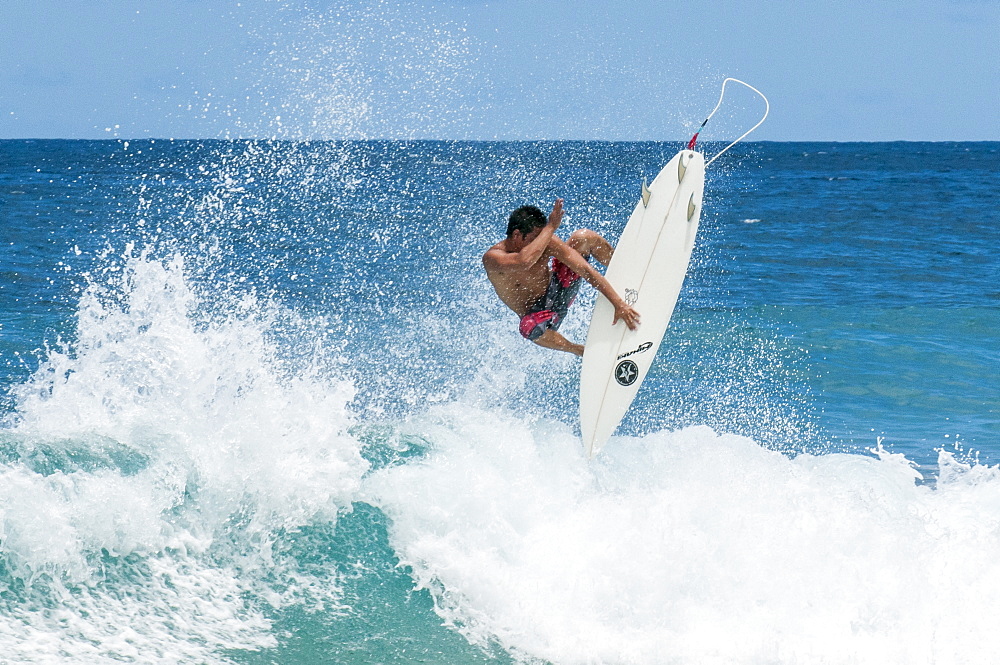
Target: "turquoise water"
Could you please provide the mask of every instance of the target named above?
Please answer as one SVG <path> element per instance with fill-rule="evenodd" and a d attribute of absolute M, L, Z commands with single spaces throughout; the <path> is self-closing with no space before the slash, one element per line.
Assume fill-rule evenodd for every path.
<path fill-rule="evenodd" d="M 1000 507 L 997 353 L 1000 143 L 758 143 L 736 148 L 709 173 L 701 235 L 675 317 L 649 378 L 615 437 L 595 461 L 584 460 L 577 430 L 578 360 L 528 345 L 480 272 L 479 257 L 500 235 L 509 209 L 566 199 L 565 231 L 587 226 L 615 239 L 647 178 L 681 146 L 656 143 L 247 142 L 149 141 L 0 141 L 0 614 L 0 658 L 14 662 L 457 663 L 989 663 L 994 658 L 984 636 L 998 610 Z M 582 341 L 594 293 L 585 291 L 563 331 Z"/>

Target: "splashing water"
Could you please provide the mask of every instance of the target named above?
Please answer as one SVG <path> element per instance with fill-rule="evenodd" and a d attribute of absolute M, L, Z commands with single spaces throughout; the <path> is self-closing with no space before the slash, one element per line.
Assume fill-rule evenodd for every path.
<path fill-rule="evenodd" d="M 311 595 L 331 601 L 337 594 L 337 580 L 328 574 L 313 580 L 272 548 L 282 534 L 312 524 L 330 524 L 351 504 L 367 466 L 348 430 L 353 421 L 347 410 L 354 388 L 324 371 L 322 358 L 298 373 L 288 372 L 271 332 L 280 313 L 248 300 L 238 302 L 224 319 L 202 320 L 180 256 L 163 264 L 129 251 L 119 277 L 109 285 L 89 287 L 80 301 L 77 339 L 73 349 L 53 349 L 31 380 L 16 388 L 17 410 L 2 433 L 4 457 L 0 487 L 3 601 L 11 612 L 5 625 L 6 654 L 31 652 L 40 663 L 61 653 L 62 662 L 90 662 L 158 653 L 165 658 L 204 660 L 221 648 L 257 648 L 273 644 L 260 608 Z M 54 642 L 37 639 L 58 625 L 63 638 Z"/>
<path fill-rule="evenodd" d="M 884 663 L 991 662 L 992 649 L 974 636 L 987 634 L 1000 606 L 1000 568 L 992 555 L 1000 545 L 1000 471 L 959 463 L 948 452 L 940 455 L 942 474 L 936 489 L 914 483 L 919 476 L 904 457 L 878 449 L 875 457 L 840 454 L 787 456 L 762 448 L 749 439 L 697 427 L 618 440 L 593 464 L 587 463 L 571 430 L 548 420 L 525 421 L 513 415 L 449 404 L 414 419 L 406 428 L 434 442 L 424 461 L 382 470 L 365 484 L 373 499 L 393 519 L 392 542 L 403 563 L 411 567 L 417 585 L 432 592 L 439 615 L 477 645 L 497 644 L 526 660 L 568 664 L 669 662 L 728 663 Z"/>

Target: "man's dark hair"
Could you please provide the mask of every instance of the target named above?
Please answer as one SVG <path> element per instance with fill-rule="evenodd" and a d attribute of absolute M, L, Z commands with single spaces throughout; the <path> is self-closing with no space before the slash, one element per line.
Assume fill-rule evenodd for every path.
<path fill-rule="evenodd" d="M 510 216 L 507 231 L 507 238 L 512 237 L 514 231 L 520 231 L 522 235 L 526 236 L 534 230 L 545 226 L 547 222 L 547 218 L 541 209 L 535 206 L 526 205 L 519 208 L 512 212 Z"/>

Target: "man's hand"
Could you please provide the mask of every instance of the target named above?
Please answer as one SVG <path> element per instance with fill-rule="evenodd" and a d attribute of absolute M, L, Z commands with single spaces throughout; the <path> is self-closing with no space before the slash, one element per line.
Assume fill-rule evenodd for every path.
<path fill-rule="evenodd" d="M 623 302 L 615 306 L 615 310 L 613 324 L 617 324 L 618 320 L 623 320 L 630 330 L 636 330 L 640 323 L 640 316 L 638 312 L 630 306 Z"/>
<path fill-rule="evenodd" d="M 548 225 L 554 230 L 558 229 L 561 223 L 563 215 L 563 199 L 557 198 L 548 217 Z"/>

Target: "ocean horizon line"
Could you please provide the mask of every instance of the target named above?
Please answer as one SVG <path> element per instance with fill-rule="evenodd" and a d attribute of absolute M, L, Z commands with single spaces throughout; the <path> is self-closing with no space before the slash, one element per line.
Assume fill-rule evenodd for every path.
<path fill-rule="evenodd" d="M 486 144 L 574 143 L 579 144 L 654 144 L 687 143 L 690 138 L 666 139 L 588 139 L 576 138 L 502 139 L 398 138 L 303 138 L 249 137 L 222 138 L 218 137 L 124 137 L 102 138 L 70 137 L 1 137 L 0 143 L 61 142 L 117 143 L 130 142 L 197 142 L 238 143 L 302 143 L 306 144 L 321 143 L 359 143 Z M 783 145 L 806 144 L 863 145 L 918 144 L 981 144 L 1000 143 L 999 138 L 976 140 L 916 140 L 910 139 L 874 140 L 744 140 L 739 144 L 778 144 Z M 699 141 L 701 145 L 710 144 L 726 144 L 728 139 L 716 140 L 707 139 Z"/>

